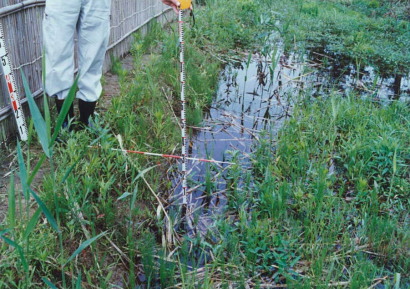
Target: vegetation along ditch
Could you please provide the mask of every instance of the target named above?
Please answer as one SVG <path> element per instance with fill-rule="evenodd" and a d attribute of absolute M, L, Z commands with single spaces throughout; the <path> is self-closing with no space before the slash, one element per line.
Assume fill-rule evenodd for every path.
<path fill-rule="evenodd" d="M 0 288 L 334 288 L 410 288 L 409 244 L 410 138 L 409 88 L 409 4 L 405 1 L 347 0 L 318 1 L 286 0 L 205 0 L 200 2 L 195 12 L 196 24 L 188 23 L 186 31 L 186 56 L 189 138 L 191 156 L 211 158 L 235 164 L 205 164 L 192 161 L 189 180 L 195 232 L 185 231 L 179 208 L 179 162 L 110 150 L 114 148 L 173 154 L 180 154 L 178 40 L 176 23 L 163 28 L 153 22 L 147 36 L 136 35 L 131 52 L 133 68 L 125 70 L 118 59 L 111 71 L 118 76 L 119 94 L 110 98 L 104 96 L 93 128 L 82 132 L 59 132 L 63 143 L 54 142 L 60 125 L 51 121 L 47 100 L 42 114 L 31 104 L 30 141 L 10 150 L 7 170 L 14 169 L 0 189 L 4 210 L 0 225 Z"/>

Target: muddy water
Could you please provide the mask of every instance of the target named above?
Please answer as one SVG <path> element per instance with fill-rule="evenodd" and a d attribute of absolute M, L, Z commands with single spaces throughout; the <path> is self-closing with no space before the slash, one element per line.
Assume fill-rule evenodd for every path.
<path fill-rule="evenodd" d="M 296 101 L 300 100 L 300 96 L 316 97 L 327 94 L 331 91 L 342 96 L 354 92 L 360 95 L 374 99 L 389 101 L 395 96 L 398 87 L 394 88 L 394 78 L 380 79 L 369 66 L 357 74 L 352 65 L 342 69 L 329 65 L 325 65 L 328 61 L 325 56 L 318 56 L 311 60 L 302 60 L 296 55 L 288 55 L 278 52 L 277 56 L 265 59 L 257 55 L 252 56 L 252 61 L 235 63 L 227 65 L 220 75 L 218 89 L 212 105 L 204 114 L 204 120 L 200 127 L 191 127 L 189 155 L 193 157 L 213 159 L 220 161 L 230 161 L 234 158 L 236 163 L 240 166 L 244 173 L 251 169 L 250 156 L 252 150 L 262 138 L 266 138 L 274 144 L 278 132 L 284 122 L 292 114 L 292 107 Z M 212 218 L 224 209 L 226 202 L 227 172 L 231 165 L 212 164 L 197 162 L 189 162 L 189 176 L 190 192 L 188 200 L 198 220 L 196 225 L 200 232 L 205 233 L 212 223 Z M 410 86 L 409 76 L 401 79 L 400 90 L 401 100 L 409 100 Z M 181 195 L 181 185 L 176 181 L 174 195 L 174 204 L 180 203 Z M 181 179 L 176 171 L 175 180 Z"/>

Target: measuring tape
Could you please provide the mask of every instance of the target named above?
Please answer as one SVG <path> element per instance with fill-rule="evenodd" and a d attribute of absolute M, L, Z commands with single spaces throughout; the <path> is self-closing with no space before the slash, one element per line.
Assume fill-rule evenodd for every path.
<path fill-rule="evenodd" d="M 0 22 L 0 64 L 2 68 L 4 76 L 7 86 L 12 108 L 16 121 L 21 141 L 26 141 L 28 135 L 26 123 L 19 96 L 15 82 L 12 69 L 11 70 L 10 60 L 8 56 L 8 53 L 6 48 L 2 24 Z"/>
<path fill-rule="evenodd" d="M 184 42 L 184 23 L 183 19 L 184 15 L 184 10 L 191 8 L 191 0 L 180 0 L 180 7 L 178 16 L 179 30 L 180 57 L 180 64 L 181 72 L 180 70 L 181 93 L 181 104 L 182 108 L 181 113 L 181 120 L 182 124 L 181 128 L 182 142 L 182 205 L 187 209 L 187 192 L 188 188 L 187 181 L 187 155 L 188 151 L 187 138 L 186 111 L 185 89 L 186 83 L 185 65 L 184 52 L 185 43 Z"/>

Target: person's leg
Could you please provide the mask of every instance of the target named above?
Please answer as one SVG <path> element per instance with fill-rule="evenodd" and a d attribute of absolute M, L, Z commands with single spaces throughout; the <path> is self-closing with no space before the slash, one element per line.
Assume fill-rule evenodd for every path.
<path fill-rule="evenodd" d="M 95 109 L 96 105 L 96 101 L 85 101 L 81 99 L 78 99 L 79 108 L 80 116 L 79 121 L 80 119 L 81 126 L 82 128 L 86 126 L 89 126 L 90 122 L 90 116 L 92 119 Z"/>
<path fill-rule="evenodd" d="M 89 119 L 94 113 L 95 105 L 101 94 L 102 90 L 101 79 L 104 59 L 108 44 L 110 29 L 110 12 L 111 0 L 83 0 L 83 4 L 80 15 L 80 19 L 78 25 L 79 70 L 80 75 L 78 84 L 79 90 L 76 96 L 79 100 L 80 120 L 84 125 L 88 125 Z"/>
<path fill-rule="evenodd" d="M 48 95 L 64 101 L 67 96 L 69 90 L 73 83 L 74 67 L 74 34 L 80 13 L 81 5 L 81 0 L 54 0 L 52 1 L 47 1 L 43 21 L 43 37 L 45 64 L 45 71 L 43 72 L 45 76 L 45 90 Z"/>
<path fill-rule="evenodd" d="M 43 21 L 43 53 L 45 60 L 45 71 L 43 71 L 45 79 L 45 91 L 50 97 L 55 98 L 57 111 L 59 114 L 64 101 L 73 83 L 74 67 L 74 35 L 80 13 L 81 5 L 81 0 L 54 0 L 52 1 L 47 1 Z M 72 105 L 63 125 L 65 128 L 68 124 L 68 118 L 74 118 L 74 109 Z"/>

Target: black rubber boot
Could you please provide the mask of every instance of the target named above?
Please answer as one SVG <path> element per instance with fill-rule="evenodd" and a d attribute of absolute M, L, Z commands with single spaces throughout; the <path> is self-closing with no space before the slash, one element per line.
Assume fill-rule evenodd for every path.
<path fill-rule="evenodd" d="M 67 128 L 68 124 L 68 120 L 72 118 L 74 118 L 74 108 L 73 103 L 70 107 L 68 112 L 64 120 L 62 128 Z M 56 106 L 58 114 L 60 114 L 64 101 L 65 100 L 55 99 L 56 105 Z"/>
<path fill-rule="evenodd" d="M 80 99 L 78 100 L 79 105 L 80 117 L 80 123 L 85 127 L 89 126 L 91 121 L 94 114 L 95 109 L 96 105 L 96 102 L 87 102 Z"/>

